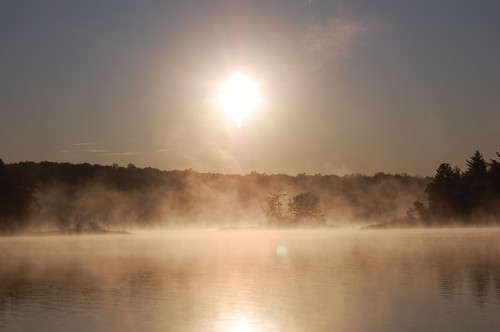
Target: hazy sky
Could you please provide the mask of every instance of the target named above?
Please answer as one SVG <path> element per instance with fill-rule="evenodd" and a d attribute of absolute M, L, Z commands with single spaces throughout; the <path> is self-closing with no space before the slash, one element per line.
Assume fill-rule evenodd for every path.
<path fill-rule="evenodd" d="M 493 158 L 500 143 L 500 1 L 418 0 L 379 1 L 287 0 L 224 1 L 182 0 L 177 1 L 79 0 L 2 0 L 0 5 L 0 158 L 7 162 L 41 160 L 148 166 L 167 170 L 192 168 L 196 170 L 230 173 L 246 172 L 329 174 L 391 172 L 432 175 L 441 161 L 460 165 L 478 149 L 488 158 Z M 218 85 L 233 71 L 241 71 L 259 82 L 263 105 L 238 129 L 216 106 L 214 100 Z"/>

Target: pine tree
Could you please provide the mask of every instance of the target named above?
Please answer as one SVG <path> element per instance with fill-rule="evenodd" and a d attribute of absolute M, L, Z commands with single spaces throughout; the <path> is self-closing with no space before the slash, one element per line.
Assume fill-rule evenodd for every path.
<path fill-rule="evenodd" d="M 462 202 L 460 182 L 461 178 L 460 173 L 460 169 L 457 167 L 452 168 L 449 163 L 442 163 L 437 170 L 433 181 L 427 185 L 426 192 L 428 195 L 428 199 L 430 211 L 434 217 L 443 218 L 448 218 L 455 217 L 461 210 L 460 206 Z"/>
<path fill-rule="evenodd" d="M 488 165 L 487 164 L 484 158 L 481 153 L 477 150 L 476 150 L 473 156 L 472 156 L 470 160 L 466 160 L 466 164 L 468 168 L 466 172 L 466 176 L 476 179 L 482 179 L 486 178 Z"/>

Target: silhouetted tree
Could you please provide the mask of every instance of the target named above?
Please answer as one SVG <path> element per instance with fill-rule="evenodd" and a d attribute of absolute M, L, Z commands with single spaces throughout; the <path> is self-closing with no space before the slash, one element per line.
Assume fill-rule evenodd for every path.
<path fill-rule="evenodd" d="M 440 223 L 452 220 L 467 224 L 474 224 L 497 221 L 500 216 L 500 162 L 495 160 L 487 163 L 479 151 L 475 151 L 472 157 L 466 161 L 467 168 L 465 172 L 461 173 L 458 167 L 453 168 L 448 164 L 441 164 L 432 182 L 427 185 L 426 190 L 428 196 L 429 210 L 422 210 L 421 217 Z M 408 218 L 412 219 L 420 207 L 416 206 L 409 210 Z M 500 157 L 498 151 L 496 156 Z"/>
<path fill-rule="evenodd" d="M 301 193 L 295 196 L 289 201 L 288 205 L 291 216 L 293 222 L 299 223 L 307 222 L 325 224 L 325 219 L 322 212 L 320 207 L 319 198 L 315 195 L 309 192 Z"/>
<path fill-rule="evenodd" d="M 36 201 L 35 192 L 35 186 L 28 176 L 22 172 L 22 170 L 5 165 L 0 158 L 0 232 L 15 232 L 27 227 L 29 216 Z"/>
<path fill-rule="evenodd" d="M 466 160 L 466 164 L 468 168 L 465 174 L 470 177 L 477 179 L 485 179 L 487 175 L 487 168 L 488 166 L 481 153 L 477 150 L 476 150 L 473 156 L 472 156 L 470 160 Z"/>
<path fill-rule="evenodd" d="M 288 221 L 288 220 L 282 208 L 283 207 L 282 198 L 288 194 L 282 193 L 270 193 L 267 202 L 267 208 L 265 211 L 269 224 L 274 225 L 279 225 L 284 223 Z"/>
<path fill-rule="evenodd" d="M 500 153 L 496 151 L 496 154 L 499 159 L 498 161 L 496 160 L 491 159 L 489 164 L 489 174 L 491 181 L 492 186 L 492 190 L 497 194 L 500 194 Z"/>
<path fill-rule="evenodd" d="M 491 193 L 490 183 L 488 177 L 487 164 L 480 152 L 476 150 L 473 156 L 468 160 L 466 160 L 467 169 L 463 178 L 463 189 L 467 199 L 465 203 L 466 213 L 470 215 L 479 213 L 483 214 L 487 208 L 486 205 Z"/>
<path fill-rule="evenodd" d="M 489 205 L 492 211 L 497 217 L 500 216 L 500 152 L 495 152 L 499 160 L 490 160 L 488 174 L 490 184 L 491 196 L 489 200 Z"/>
<path fill-rule="evenodd" d="M 455 217 L 458 212 L 462 210 L 463 199 L 462 195 L 460 179 L 460 169 L 457 167 L 452 168 L 448 163 L 442 163 L 436 171 L 433 181 L 427 185 L 426 192 L 428 195 L 429 208 L 432 216 L 439 218 L 446 218 Z"/>
<path fill-rule="evenodd" d="M 408 209 L 407 214 L 407 218 L 409 221 L 416 222 L 414 221 L 421 222 L 427 222 L 429 221 L 430 213 L 429 209 L 425 207 L 423 203 L 419 201 L 415 201 L 412 208 Z"/>

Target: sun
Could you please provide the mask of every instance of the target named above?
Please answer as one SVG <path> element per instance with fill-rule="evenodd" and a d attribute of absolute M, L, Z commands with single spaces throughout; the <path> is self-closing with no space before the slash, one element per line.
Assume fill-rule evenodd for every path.
<path fill-rule="evenodd" d="M 224 111 L 236 124 L 239 129 L 242 125 L 244 120 L 258 108 L 261 104 L 261 100 L 258 85 L 254 80 L 238 72 L 233 74 L 222 83 L 219 87 L 217 97 L 217 103 L 220 109 Z"/>

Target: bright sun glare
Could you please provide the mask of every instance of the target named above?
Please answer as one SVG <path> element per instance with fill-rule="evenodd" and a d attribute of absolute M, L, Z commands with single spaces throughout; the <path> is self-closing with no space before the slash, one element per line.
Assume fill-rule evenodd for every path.
<path fill-rule="evenodd" d="M 250 78 L 240 73 L 235 73 L 219 86 L 217 98 L 217 105 L 234 121 L 239 129 L 242 125 L 245 118 L 246 118 L 260 106 L 261 100 L 257 83 Z"/>
<path fill-rule="evenodd" d="M 255 332 L 255 330 L 250 323 L 246 318 L 247 317 L 240 317 L 233 322 L 234 324 L 228 327 L 227 332 Z"/>

